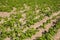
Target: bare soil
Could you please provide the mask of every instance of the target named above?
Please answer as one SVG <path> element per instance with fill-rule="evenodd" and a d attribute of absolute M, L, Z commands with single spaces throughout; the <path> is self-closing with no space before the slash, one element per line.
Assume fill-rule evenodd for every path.
<path fill-rule="evenodd" d="M 53 38 L 55 39 L 53 40 L 60 40 L 60 28 L 57 33 Z"/>

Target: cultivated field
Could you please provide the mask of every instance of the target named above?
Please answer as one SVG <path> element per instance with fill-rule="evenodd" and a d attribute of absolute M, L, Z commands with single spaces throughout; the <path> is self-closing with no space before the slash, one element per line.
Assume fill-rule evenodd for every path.
<path fill-rule="evenodd" d="M 60 0 L 0 0 L 0 40 L 60 40 Z"/>

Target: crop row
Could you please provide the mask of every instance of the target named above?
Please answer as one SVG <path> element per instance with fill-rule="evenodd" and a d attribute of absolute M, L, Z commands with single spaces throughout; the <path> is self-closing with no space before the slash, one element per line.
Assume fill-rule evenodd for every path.
<path fill-rule="evenodd" d="M 57 32 L 57 31 L 60 27 L 60 23 L 59 18 L 55 25 L 50 28 L 48 32 L 44 32 L 42 36 L 43 37 L 37 37 L 37 39 L 35 40 L 51 40 L 52 39 L 52 35 L 53 37 Z"/>

